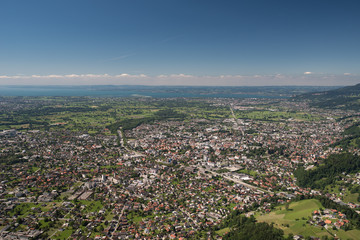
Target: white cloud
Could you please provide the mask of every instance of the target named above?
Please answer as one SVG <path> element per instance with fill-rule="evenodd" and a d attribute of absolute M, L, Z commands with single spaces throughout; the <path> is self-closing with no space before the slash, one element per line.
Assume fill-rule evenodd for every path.
<path fill-rule="evenodd" d="M 349 73 L 344 73 L 345 76 L 351 76 L 353 74 Z"/>
<path fill-rule="evenodd" d="M 81 75 L 73 74 L 69 74 L 64 76 L 66 78 L 76 78 L 80 76 Z"/>
<path fill-rule="evenodd" d="M 168 77 L 175 78 L 191 78 L 195 77 L 195 76 L 183 74 L 173 74 Z"/>
<path fill-rule="evenodd" d="M 49 75 L 46 77 L 51 78 L 60 78 L 63 76 L 59 75 Z"/>
<path fill-rule="evenodd" d="M 151 76 L 144 74 L 130 74 L 124 73 L 116 75 L 102 74 L 72 74 L 58 75 L 54 74 L 46 75 L 40 75 L 36 74 L 27 76 L 23 75 L 0 75 L 0 85 L 164 85 L 203 86 L 265 86 L 288 85 L 315 85 L 319 86 L 332 85 L 353 85 L 360 82 L 360 76 L 351 74 L 341 74 L 337 75 L 331 74 L 311 74 L 311 72 L 306 72 L 301 75 L 286 75 L 282 74 L 264 75 L 236 75 L 200 76 L 185 74 L 163 74 L 155 76 Z"/>
<path fill-rule="evenodd" d="M 128 77 L 131 75 L 124 73 L 123 74 L 115 75 L 115 77 L 119 78 L 124 77 Z"/>

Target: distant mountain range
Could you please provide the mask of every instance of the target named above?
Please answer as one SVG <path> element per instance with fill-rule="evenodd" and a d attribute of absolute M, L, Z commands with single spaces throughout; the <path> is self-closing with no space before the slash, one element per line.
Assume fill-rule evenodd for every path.
<path fill-rule="evenodd" d="M 335 108 L 353 110 L 360 110 L 360 83 L 353 86 L 349 86 L 333 90 L 318 92 L 307 93 L 295 96 L 294 99 L 303 100 L 309 100 L 311 106 L 323 108 Z"/>

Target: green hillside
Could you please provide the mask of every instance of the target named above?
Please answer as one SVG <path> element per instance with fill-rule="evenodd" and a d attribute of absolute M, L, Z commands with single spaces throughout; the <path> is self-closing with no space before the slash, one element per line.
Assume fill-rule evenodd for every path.
<path fill-rule="evenodd" d="M 358 122 L 354 124 L 346 129 L 345 130 L 343 133 L 343 134 L 345 137 L 339 141 L 331 145 L 331 147 L 339 147 L 345 150 L 349 149 L 350 148 L 360 148 L 360 122 Z"/>
<path fill-rule="evenodd" d="M 309 93 L 299 95 L 293 98 L 296 100 L 309 100 L 311 106 L 322 108 L 335 108 L 352 110 L 356 110 L 356 111 L 360 110 L 360 84 L 353 86 L 349 86 L 333 90 L 321 92 Z"/>
<path fill-rule="evenodd" d="M 323 164 L 319 166 L 315 169 L 306 171 L 303 167 L 299 167 L 295 172 L 294 170 L 294 175 L 297 179 L 297 184 L 302 187 L 307 187 L 319 189 L 324 189 L 326 186 L 335 182 L 340 174 L 357 173 L 360 169 L 360 157 L 356 155 L 349 153 L 343 153 L 341 154 L 335 154 L 330 156 L 325 160 Z"/>
<path fill-rule="evenodd" d="M 269 224 L 273 223 L 275 227 L 280 229 L 284 231 L 285 235 L 301 235 L 305 237 L 310 237 L 310 236 L 322 238 L 327 237 L 330 239 L 336 235 L 342 239 L 359 239 L 356 237 L 360 236 L 360 230 L 356 229 L 346 231 L 341 229 L 334 230 L 333 228 L 327 230 L 319 226 L 311 225 L 308 221 L 312 218 L 312 214 L 315 210 L 324 209 L 324 206 L 318 200 L 314 199 L 308 199 L 290 203 L 288 210 L 287 211 L 285 205 L 277 207 L 275 210 L 269 213 L 260 215 L 261 214 L 256 215 L 257 222 L 264 222 Z"/>

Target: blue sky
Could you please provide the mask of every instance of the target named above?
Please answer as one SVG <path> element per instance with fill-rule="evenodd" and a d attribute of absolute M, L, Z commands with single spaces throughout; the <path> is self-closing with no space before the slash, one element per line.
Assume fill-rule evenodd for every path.
<path fill-rule="evenodd" d="M 70 0 L 0 0 L 0 84 L 122 84 L 171 85 L 350 85 L 360 82 L 360 1 L 354 0 L 343 1 L 321 0 L 273 0 L 226 1 L 214 0 Z"/>

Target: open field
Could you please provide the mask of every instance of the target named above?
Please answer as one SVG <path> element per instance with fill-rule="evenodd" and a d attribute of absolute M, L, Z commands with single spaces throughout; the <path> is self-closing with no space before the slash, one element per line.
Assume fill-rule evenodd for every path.
<path fill-rule="evenodd" d="M 66 97 L 62 98 L 54 97 L 46 97 L 42 98 L 32 97 L 28 97 L 28 101 L 33 103 L 18 110 L 10 110 L 0 114 L 0 130 L 12 129 L 21 130 L 29 130 L 33 129 L 46 130 L 59 130 L 82 131 L 91 134 L 95 134 L 100 132 L 104 133 L 106 127 L 123 121 L 129 122 L 133 121 L 141 123 L 158 119 L 170 118 L 170 115 L 161 115 L 165 112 L 170 110 L 172 115 L 176 114 L 183 120 L 198 118 L 207 119 L 230 118 L 230 109 L 226 106 L 213 106 L 209 103 L 203 100 L 166 100 L 148 99 L 146 100 L 134 98 L 94 98 L 90 101 L 87 97 Z M 16 100 L 13 105 L 17 105 Z"/>
<path fill-rule="evenodd" d="M 62 98 L 52 97 L 41 98 L 29 97 L 28 101 L 32 103 L 20 110 L 10 110 L 5 113 L 0 113 L 0 130 L 10 129 L 25 130 L 37 129 L 56 130 L 84 131 L 93 134 L 100 132 L 104 133 L 106 127 L 119 122 L 126 121 L 146 122 L 150 120 L 161 118 L 169 118 L 169 116 L 158 114 L 162 111 L 170 111 L 178 115 L 178 119 L 185 121 L 196 118 L 209 120 L 230 118 L 232 117 L 230 109 L 228 105 L 223 105 L 215 106 L 205 100 L 198 99 L 176 100 L 169 100 L 165 101 L 154 99 L 141 99 L 131 98 L 127 99 L 111 98 L 95 98 L 91 99 L 84 97 L 71 98 L 67 97 Z M 303 112 L 286 109 L 279 109 L 267 107 L 263 109 L 249 110 L 234 110 L 236 118 L 245 119 L 272 121 L 286 121 L 290 119 L 297 121 L 313 121 L 322 119 L 323 118 L 312 113 Z M 18 102 L 14 101 L 14 105 Z"/>
<path fill-rule="evenodd" d="M 103 208 L 103 206 L 100 201 L 95 201 L 83 200 L 79 200 L 80 203 L 85 206 L 84 210 L 83 211 L 84 213 L 97 212 Z"/>

